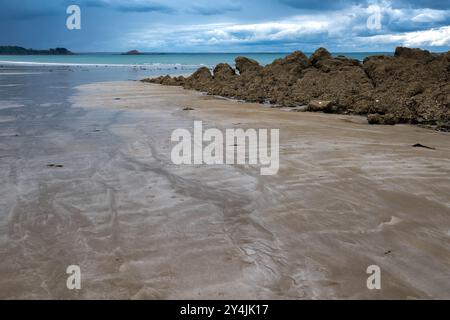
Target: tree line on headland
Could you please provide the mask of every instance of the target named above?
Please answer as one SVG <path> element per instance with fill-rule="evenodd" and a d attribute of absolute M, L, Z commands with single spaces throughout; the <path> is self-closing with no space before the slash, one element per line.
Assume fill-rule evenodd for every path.
<path fill-rule="evenodd" d="M 22 47 L 16 46 L 0 46 L 0 55 L 69 55 L 73 54 L 72 52 L 65 48 L 52 48 L 47 50 L 43 50 L 27 49 Z"/>

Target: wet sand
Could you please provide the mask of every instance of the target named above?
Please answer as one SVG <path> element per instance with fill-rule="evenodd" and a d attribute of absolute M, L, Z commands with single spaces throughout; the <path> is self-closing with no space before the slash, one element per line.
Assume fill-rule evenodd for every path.
<path fill-rule="evenodd" d="M 333 299 L 450 298 L 450 135 L 412 126 L 369 126 L 361 117 L 291 112 L 205 96 L 178 88 L 131 82 L 108 82 L 80 86 L 71 99 L 71 110 L 83 110 L 83 114 L 64 119 L 72 130 L 44 131 L 34 143 L 25 144 L 18 139 L 2 145 L 1 185 L 0 246 L 0 298 L 100 299 Z M 170 160 L 172 130 L 179 128 L 193 129 L 193 120 L 203 120 L 204 126 L 219 128 L 280 128 L 280 170 L 277 176 L 261 176 L 257 166 L 174 166 Z M 80 265 L 82 272 L 82 291 L 67 291 L 65 269 L 72 264 Z M 382 290 L 372 291 L 366 288 L 367 266 L 376 264 L 382 268 Z M 436 150 L 411 147 L 417 143 L 429 146 Z M 58 163 L 62 168 L 47 167 Z"/>

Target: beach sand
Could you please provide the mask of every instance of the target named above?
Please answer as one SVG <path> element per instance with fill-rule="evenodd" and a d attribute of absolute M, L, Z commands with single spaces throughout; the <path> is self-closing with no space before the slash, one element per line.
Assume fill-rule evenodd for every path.
<path fill-rule="evenodd" d="M 3 164 L 0 172 L 9 179 L 2 185 L 2 207 L 9 213 L 0 220 L 0 298 L 123 299 L 381 299 L 450 298 L 450 135 L 409 125 L 370 126 L 363 117 L 292 112 L 206 96 L 176 87 L 165 87 L 137 82 L 108 82 L 80 86 L 71 100 L 74 110 L 87 110 L 89 117 L 74 121 L 73 127 L 84 133 L 73 140 L 62 134 L 42 137 L 53 146 L 27 162 Z M 257 166 L 174 166 L 170 160 L 172 130 L 179 128 L 193 129 L 193 120 L 202 120 L 206 128 L 280 128 L 280 172 L 274 176 L 261 176 Z M 66 288 L 66 267 L 71 264 L 80 265 L 82 274 L 82 290 L 72 292 Z M 382 290 L 368 290 L 366 268 L 371 265 L 381 266 Z M 435 150 L 411 147 L 418 143 L 435 148 Z M 60 168 L 46 168 L 47 163 L 64 165 Z"/>

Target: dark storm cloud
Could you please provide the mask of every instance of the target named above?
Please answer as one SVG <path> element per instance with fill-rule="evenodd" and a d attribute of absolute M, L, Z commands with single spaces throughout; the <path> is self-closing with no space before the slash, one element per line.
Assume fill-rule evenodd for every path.
<path fill-rule="evenodd" d="M 292 7 L 300 9 L 313 10 L 333 10 L 340 9 L 348 7 L 357 3 L 365 5 L 366 1 L 362 1 L 356 2 L 358 1 L 340 0 L 327 0 L 319 1 L 297 0 L 280 0 L 281 3 Z M 273 1 L 276 2 L 278 1 Z"/>
<path fill-rule="evenodd" d="M 410 7 L 415 8 L 422 8 L 439 9 L 446 10 L 450 9 L 450 1 L 448 0 L 412 0 L 414 1 L 406 0 L 394 0 L 393 3 L 394 6 L 400 8 Z"/>
<path fill-rule="evenodd" d="M 97 0 L 87 0 L 85 1 L 78 1 L 80 5 L 84 5 L 87 7 L 108 8 L 117 10 L 123 12 L 142 12 L 140 13 L 152 12 L 171 13 L 175 11 L 171 6 L 166 5 L 162 3 L 149 1 L 119 1 Z"/>

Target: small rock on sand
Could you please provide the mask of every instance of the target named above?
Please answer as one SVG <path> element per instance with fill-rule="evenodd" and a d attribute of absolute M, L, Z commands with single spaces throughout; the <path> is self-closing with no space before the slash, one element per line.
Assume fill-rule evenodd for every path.
<path fill-rule="evenodd" d="M 48 164 L 47 167 L 52 168 L 63 168 L 64 166 L 60 164 Z"/>

